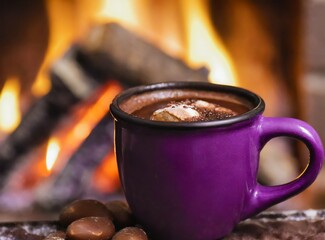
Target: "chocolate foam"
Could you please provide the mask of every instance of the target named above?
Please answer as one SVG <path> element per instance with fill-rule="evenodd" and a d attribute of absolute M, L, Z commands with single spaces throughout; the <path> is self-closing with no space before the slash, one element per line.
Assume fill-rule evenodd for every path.
<path fill-rule="evenodd" d="M 131 114 L 149 105 L 162 101 L 180 101 L 184 99 L 195 99 L 207 101 L 221 101 L 239 105 L 245 108 L 245 111 L 247 111 L 254 107 L 245 99 L 244 99 L 232 94 L 226 93 L 209 91 L 188 89 L 165 89 L 163 90 L 158 90 L 147 92 L 142 93 L 134 95 L 120 103 L 119 102 L 119 106 L 125 113 Z"/>

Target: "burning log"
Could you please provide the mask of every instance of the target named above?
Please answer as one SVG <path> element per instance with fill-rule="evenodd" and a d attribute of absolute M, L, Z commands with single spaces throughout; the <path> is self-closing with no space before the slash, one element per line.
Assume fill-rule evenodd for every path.
<path fill-rule="evenodd" d="M 60 119 L 62 117 L 67 113 L 70 107 L 78 102 L 78 98 L 72 94 L 60 80 L 60 79 L 53 75 L 52 82 L 53 86 L 50 92 L 42 98 L 37 101 L 26 114 L 20 124 L 13 133 L 9 135 L 1 145 L 0 150 L 0 172 L 2 176 L 1 179 L 3 182 L 3 174 L 7 174 L 15 165 L 22 155 L 26 153 L 34 147 L 44 141 L 54 128 Z"/>
<path fill-rule="evenodd" d="M 119 25 L 114 23 L 94 27 L 86 37 L 79 45 L 78 60 L 82 66 L 93 74 L 100 74 L 106 77 L 113 77 L 129 85 L 135 85 L 171 81 L 207 81 L 208 72 L 203 68 L 196 70 L 189 68 L 185 63 L 178 59 L 171 57 L 159 49 L 140 38 Z"/>
<path fill-rule="evenodd" d="M 94 28 L 84 40 L 78 45 L 74 46 L 60 59 L 52 66 L 51 73 L 52 88 L 48 94 L 38 100 L 24 116 L 21 123 L 14 132 L 10 134 L 0 146 L 0 186 L 3 185 L 5 179 L 11 169 L 20 161 L 21 157 L 46 140 L 62 118 L 65 115 L 78 103 L 90 97 L 99 88 L 110 79 L 116 79 L 122 81 L 126 87 L 133 85 L 165 81 L 207 81 L 207 71 L 195 70 L 190 68 L 181 61 L 170 56 L 127 30 L 116 24 L 108 24 Z"/>
<path fill-rule="evenodd" d="M 80 147 L 68 161 L 64 169 L 57 174 L 54 174 L 51 179 L 49 179 L 36 189 L 36 202 L 40 207 L 49 209 L 58 208 L 78 198 L 84 197 L 88 190 L 87 187 L 91 186 L 91 181 L 93 173 L 107 154 L 113 151 L 113 142 L 114 138 L 113 134 L 113 119 L 108 113 L 97 125 Z"/>

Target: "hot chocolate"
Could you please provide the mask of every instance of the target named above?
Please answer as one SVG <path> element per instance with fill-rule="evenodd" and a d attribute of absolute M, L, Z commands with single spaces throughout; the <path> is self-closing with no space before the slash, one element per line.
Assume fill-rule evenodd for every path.
<path fill-rule="evenodd" d="M 120 104 L 121 109 L 128 113 L 140 118 L 155 121 L 180 122 L 186 122 L 209 121 L 221 120 L 240 115 L 250 110 L 252 107 L 247 101 L 229 93 L 216 92 L 200 90 L 182 89 L 170 89 L 168 90 L 164 90 L 147 92 L 132 96 Z"/>
<path fill-rule="evenodd" d="M 127 200 L 135 218 L 154 240 L 192 240 L 219 239 L 229 234 L 237 223 L 301 192 L 315 180 L 322 167 L 324 152 L 320 138 L 312 127 L 300 120 L 289 118 L 270 118 L 262 115 L 265 105 L 263 100 L 257 95 L 245 89 L 229 86 L 198 82 L 168 82 L 131 88 L 119 94 L 110 105 L 110 110 L 115 121 L 115 147 L 121 182 Z M 288 183 L 278 186 L 264 186 L 257 182 L 260 151 L 269 140 L 282 136 L 294 137 L 303 141 L 311 152 L 308 167 L 299 177 Z M 155 119 L 174 118 L 183 120 L 194 119 L 198 117 L 202 108 L 214 112 L 221 109 L 224 120 L 203 121 L 199 119 L 193 122 L 164 122 Z M 146 119 L 131 115 L 156 105 Z"/>

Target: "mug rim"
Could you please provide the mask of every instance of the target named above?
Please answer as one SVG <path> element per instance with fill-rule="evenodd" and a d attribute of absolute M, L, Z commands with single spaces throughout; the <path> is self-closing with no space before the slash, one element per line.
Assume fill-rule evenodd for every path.
<path fill-rule="evenodd" d="M 263 112 L 265 108 L 264 100 L 256 94 L 244 88 L 227 85 L 218 84 L 207 82 L 164 82 L 160 83 L 155 83 L 146 85 L 142 85 L 130 88 L 123 91 L 115 97 L 110 105 L 110 112 L 116 120 L 123 120 L 127 122 L 154 127 L 167 128 L 196 128 L 217 127 L 230 125 L 251 119 Z M 190 122 L 171 122 L 155 121 L 136 117 L 122 110 L 119 106 L 119 104 L 128 98 L 136 94 L 140 94 L 146 92 L 161 89 L 185 89 L 183 88 L 191 89 L 195 89 L 213 91 L 217 91 L 226 93 L 230 93 L 243 98 L 253 104 L 253 108 L 250 110 L 240 115 L 221 120 Z"/>

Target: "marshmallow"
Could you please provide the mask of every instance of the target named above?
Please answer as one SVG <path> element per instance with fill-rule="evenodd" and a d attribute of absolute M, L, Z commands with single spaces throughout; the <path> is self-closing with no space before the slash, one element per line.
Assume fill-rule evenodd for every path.
<path fill-rule="evenodd" d="M 214 109 L 216 106 L 217 105 L 201 100 L 197 100 L 192 104 L 196 107 L 200 109 L 214 110 Z"/>
<path fill-rule="evenodd" d="M 199 121 L 205 121 L 220 120 L 237 115 L 233 110 L 226 108 L 214 103 L 210 103 L 206 101 L 202 100 L 192 100 L 188 99 L 178 102 L 172 102 L 168 104 L 164 107 L 153 112 L 153 113 L 150 119 L 153 120 L 159 121 L 178 122 L 182 121 L 186 122 Z"/>
<path fill-rule="evenodd" d="M 183 104 L 171 104 L 164 108 L 156 110 L 151 116 L 151 120 L 162 121 L 172 121 L 176 122 L 181 121 L 190 121 L 199 117 L 201 117 L 200 116 L 199 112 L 194 109 L 193 106 L 185 104 L 181 103 Z"/>

